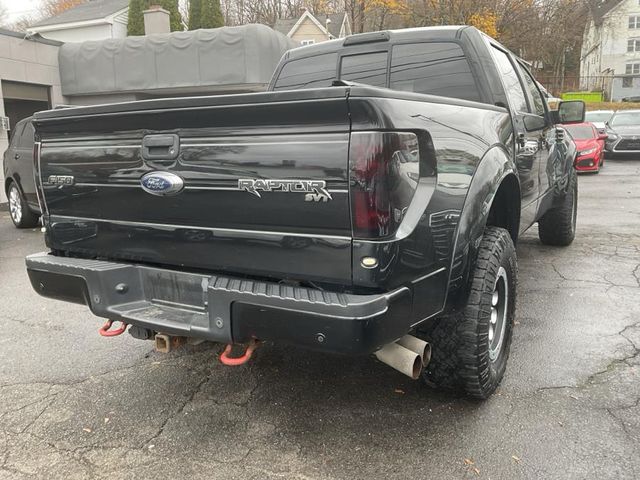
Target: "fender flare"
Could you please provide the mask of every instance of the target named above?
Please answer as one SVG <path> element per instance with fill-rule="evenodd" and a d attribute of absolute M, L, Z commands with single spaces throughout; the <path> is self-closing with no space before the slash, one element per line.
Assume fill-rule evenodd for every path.
<path fill-rule="evenodd" d="M 19 177 L 17 179 L 12 176 L 9 176 L 4 179 L 4 186 L 3 184 L 5 194 L 8 195 L 8 191 L 11 184 L 14 183 L 17 187 L 20 193 L 20 194 L 24 196 L 24 193 L 20 184 Z"/>
<path fill-rule="evenodd" d="M 470 273 L 474 264 L 477 251 L 494 201 L 499 188 L 507 178 L 513 178 L 517 183 L 518 192 L 520 192 L 520 185 L 516 165 L 503 145 L 494 145 L 487 151 L 478 164 L 468 188 L 456 229 L 449 273 L 447 303 L 456 302 L 461 287 L 467 284 Z M 518 219 L 520 212 L 520 206 L 518 206 Z"/>

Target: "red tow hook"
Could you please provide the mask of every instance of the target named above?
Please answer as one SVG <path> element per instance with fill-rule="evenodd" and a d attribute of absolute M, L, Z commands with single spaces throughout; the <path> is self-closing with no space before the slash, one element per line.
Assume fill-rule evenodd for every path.
<path fill-rule="evenodd" d="M 220 362 L 227 366 L 239 366 L 247 363 L 250 359 L 253 353 L 257 348 L 259 346 L 259 342 L 255 339 L 251 339 L 248 345 L 246 350 L 242 356 L 238 357 L 230 357 L 229 354 L 231 353 L 233 346 L 232 344 L 228 344 L 223 352 L 220 356 Z"/>
<path fill-rule="evenodd" d="M 122 326 L 119 328 L 114 330 L 110 330 L 110 329 L 114 322 L 113 320 L 108 320 L 99 330 L 99 335 L 106 337 L 111 337 L 120 335 L 126 331 L 128 324 L 124 323 L 125 322 L 120 322 Z"/>

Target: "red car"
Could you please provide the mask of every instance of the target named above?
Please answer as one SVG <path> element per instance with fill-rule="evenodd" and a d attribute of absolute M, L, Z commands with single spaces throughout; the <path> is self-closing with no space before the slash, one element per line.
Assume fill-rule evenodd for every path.
<path fill-rule="evenodd" d="M 607 134 L 599 134 L 596 128 L 592 123 L 587 122 L 578 124 L 564 125 L 563 128 L 567 130 L 573 139 L 577 147 L 578 153 L 575 162 L 575 167 L 578 172 L 592 172 L 599 173 L 600 169 L 604 163 L 604 146 Z"/>

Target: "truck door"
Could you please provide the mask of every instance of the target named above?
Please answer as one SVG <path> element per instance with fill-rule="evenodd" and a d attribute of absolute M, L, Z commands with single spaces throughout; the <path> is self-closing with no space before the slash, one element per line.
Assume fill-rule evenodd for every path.
<path fill-rule="evenodd" d="M 528 228 L 535 220 L 539 195 L 539 172 L 545 125 L 543 116 L 542 122 L 533 114 L 525 87 L 524 81 L 517 72 L 518 66 L 510 54 L 496 45 L 491 43 L 491 50 L 502 79 L 504 88 L 510 103 L 509 107 L 513 118 L 515 142 L 514 148 L 515 162 L 518 170 L 521 192 L 521 206 L 520 233 Z"/>
<path fill-rule="evenodd" d="M 519 63 L 519 69 L 523 78 L 529 98 L 532 112 L 529 116 L 528 122 L 539 128 L 541 139 L 539 153 L 540 158 L 539 179 L 539 198 L 542 198 L 549 190 L 552 185 L 550 179 L 553 174 L 554 165 L 552 160 L 554 157 L 551 153 L 551 147 L 555 141 L 555 130 L 547 119 L 547 108 L 545 99 L 540 91 L 537 83 L 526 67 Z"/>

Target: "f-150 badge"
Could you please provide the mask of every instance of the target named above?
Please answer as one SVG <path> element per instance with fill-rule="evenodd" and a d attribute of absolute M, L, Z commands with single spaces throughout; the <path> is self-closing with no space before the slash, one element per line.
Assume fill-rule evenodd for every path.
<path fill-rule="evenodd" d="M 238 179 L 238 190 L 246 191 L 261 198 L 260 192 L 274 192 L 272 191 L 299 193 L 305 193 L 305 202 L 326 202 L 333 199 L 326 188 L 326 181 L 322 180 L 285 180 L 263 179 Z"/>

